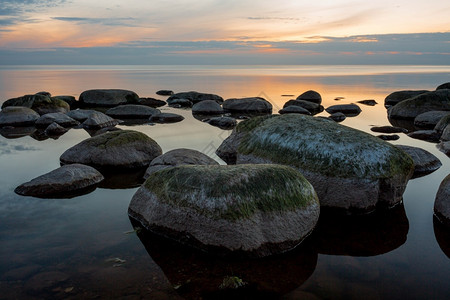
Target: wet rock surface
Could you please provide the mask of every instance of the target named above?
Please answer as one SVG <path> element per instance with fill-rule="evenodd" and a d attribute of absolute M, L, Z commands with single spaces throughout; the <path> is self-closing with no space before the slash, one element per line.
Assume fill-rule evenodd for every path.
<path fill-rule="evenodd" d="M 154 115 L 159 114 L 160 110 L 147 106 L 143 105 L 131 104 L 125 104 L 127 105 L 122 105 L 111 108 L 106 111 L 105 114 L 113 118 L 122 119 L 120 118 L 129 119 L 147 119 Z"/>
<path fill-rule="evenodd" d="M 53 123 L 57 123 L 59 125 L 63 127 L 72 127 L 76 126 L 80 124 L 78 121 L 73 119 L 67 115 L 62 113 L 50 113 L 43 115 L 37 120 L 36 121 L 35 126 L 38 127 L 46 127 Z"/>
<path fill-rule="evenodd" d="M 25 127 L 34 125 L 36 121 L 40 117 L 38 113 L 31 109 L 27 107 L 13 106 L 8 107 L 4 107 L 0 112 L 0 127 L 12 126 Z"/>
<path fill-rule="evenodd" d="M 35 94 L 33 95 L 26 95 L 21 97 L 9 99 L 2 104 L 2 109 L 9 106 L 19 106 L 31 108 L 39 114 L 42 115 L 49 113 L 57 112 L 64 113 L 69 112 L 70 108 L 69 104 L 64 101 L 57 98 L 52 98 L 46 94 Z"/>
<path fill-rule="evenodd" d="M 426 112 L 439 110 L 450 111 L 450 90 L 444 89 L 425 93 L 419 95 L 401 102 L 396 105 L 389 108 L 388 111 L 388 117 L 394 119 L 414 119 L 419 115 Z"/>
<path fill-rule="evenodd" d="M 201 101 L 208 100 L 212 100 L 221 103 L 223 102 L 223 98 L 221 96 L 214 94 L 205 93 L 193 91 L 189 91 L 191 92 L 184 92 L 176 93 L 172 95 L 167 99 L 167 103 L 170 105 L 174 104 L 175 99 L 184 99 L 188 100 L 194 104 Z"/>
<path fill-rule="evenodd" d="M 412 178 L 422 177 L 435 171 L 441 167 L 442 165 L 441 161 L 435 156 L 429 152 L 421 148 L 404 145 L 395 145 L 399 148 L 404 151 L 409 155 L 410 155 L 414 162 L 414 173 Z"/>
<path fill-rule="evenodd" d="M 213 100 L 204 100 L 193 105 L 192 108 L 192 113 L 195 114 L 201 114 L 206 115 L 210 114 L 214 115 L 222 114 L 224 111 L 220 104 Z"/>

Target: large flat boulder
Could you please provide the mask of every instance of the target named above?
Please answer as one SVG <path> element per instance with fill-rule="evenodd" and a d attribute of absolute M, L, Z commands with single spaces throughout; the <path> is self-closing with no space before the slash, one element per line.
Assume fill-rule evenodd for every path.
<path fill-rule="evenodd" d="M 31 95 L 26 95 L 21 97 L 9 99 L 2 104 L 2 109 L 6 107 L 13 106 L 18 106 L 27 107 L 32 109 L 41 115 L 57 112 L 64 113 L 69 112 L 70 108 L 69 104 L 59 98 L 51 97 L 47 94 L 35 94 Z"/>
<path fill-rule="evenodd" d="M 12 126 L 16 127 L 20 127 L 33 126 L 40 116 L 37 112 L 27 107 L 16 106 L 4 107 L 0 112 L 0 127 Z"/>
<path fill-rule="evenodd" d="M 374 210 L 378 205 L 390 207 L 400 202 L 407 182 L 412 175 L 414 166 L 412 159 L 401 150 L 386 142 L 369 134 L 341 125 L 329 120 L 302 115 L 287 114 L 254 118 L 240 123 L 231 134 L 216 151 L 217 155 L 229 163 L 234 161 L 239 164 L 256 163 L 275 163 L 287 165 L 297 168 L 311 183 L 318 194 L 321 206 L 343 209 L 347 212 L 368 212 Z"/>
<path fill-rule="evenodd" d="M 95 189 L 96 185 L 101 182 L 104 178 L 97 170 L 89 166 L 78 164 L 72 164 L 63 166 L 50 172 L 35 178 L 30 181 L 20 185 L 15 190 L 16 193 L 21 195 L 38 197 L 43 198 L 49 198 L 58 197 L 65 198 L 77 195 L 92 188 Z"/>
<path fill-rule="evenodd" d="M 139 96 L 135 92 L 127 90 L 119 89 L 95 89 L 82 92 L 79 98 L 79 102 L 80 106 L 89 107 L 114 107 L 119 105 L 128 104 L 137 104 L 139 101 Z"/>
<path fill-rule="evenodd" d="M 298 245 L 314 228 L 319 216 L 319 204 L 313 188 L 299 172 L 289 167 L 278 165 L 243 165 L 227 166 L 219 165 L 197 166 L 184 165 L 162 170 L 152 174 L 132 198 L 128 211 L 129 215 L 140 223 L 148 230 L 200 249 L 223 254 L 240 254 L 261 257 L 286 251 Z"/>
<path fill-rule="evenodd" d="M 60 160 L 62 164 L 68 164 L 79 163 L 89 165 L 101 169 L 127 169 L 147 167 L 154 158 L 162 154 L 161 148 L 153 139 L 142 133 L 130 130 L 120 130 L 107 132 L 87 139 L 81 142 L 67 150 L 61 155 Z"/>
<path fill-rule="evenodd" d="M 390 107 L 388 110 L 388 115 L 389 119 L 414 119 L 419 115 L 426 112 L 433 111 L 450 111 L 450 90 L 446 89 L 441 89 L 443 90 L 438 90 L 421 94 L 409 99 L 403 101 L 394 106 Z"/>
<path fill-rule="evenodd" d="M 450 174 L 448 174 L 441 183 L 437 192 L 434 205 L 434 213 L 438 220 L 446 225 L 450 227 Z"/>

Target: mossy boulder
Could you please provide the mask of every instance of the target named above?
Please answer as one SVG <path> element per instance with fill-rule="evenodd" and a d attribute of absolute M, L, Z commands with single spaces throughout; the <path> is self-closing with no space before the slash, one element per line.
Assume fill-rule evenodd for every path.
<path fill-rule="evenodd" d="M 153 159 L 145 173 L 144 178 L 149 178 L 150 174 L 162 169 L 163 169 L 179 165 L 218 165 L 219 163 L 205 154 L 199 151 L 191 149 L 180 148 L 169 151 L 164 154 Z"/>
<path fill-rule="evenodd" d="M 409 99 L 403 101 L 394 106 L 390 107 L 388 110 L 388 117 L 391 119 L 414 119 L 419 115 L 426 112 L 433 111 L 450 111 L 450 90 L 446 89 L 440 90 L 424 93 Z"/>
<path fill-rule="evenodd" d="M 330 120 L 302 115 L 287 114 L 253 118 L 240 123 L 231 134 L 217 150 L 217 155 L 226 161 L 240 164 L 255 163 L 276 163 L 296 167 L 311 182 L 317 192 L 322 206 L 344 209 L 348 212 L 369 212 L 379 205 L 390 207 L 400 202 L 407 182 L 412 175 L 414 167 L 412 159 L 401 150 L 386 142 L 369 134 L 336 123 Z"/>
<path fill-rule="evenodd" d="M 68 103 L 58 98 L 52 98 L 47 95 L 37 94 L 27 95 L 21 97 L 9 99 L 2 104 L 2 109 L 6 107 L 13 106 L 19 106 L 31 108 L 39 114 L 42 115 L 56 112 L 65 113 L 69 111 L 70 107 Z"/>
<path fill-rule="evenodd" d="M 39 118 L 39 114 L 33 110 L 27 107 L 13 106 L 3 108 L 0 112 L 0 127 L 12 126 L 16 127 L 33 126 Z"/>
<path fill-rule="evenodd" d="M 97 170 L 89 166 L 78 164 L 72 164 L 70 165 L 66 165 L 38 177 L 17 187 L 14 191 L 18 194 L 26 196 L 31 196 L 43 198 L 51 198 L 56 197 L 67 198 L 72 196 L 79 195 L 94 189 L 104 178 Z"/>
<path fill-rule="evenodd" d="M 260 257 L 287 251 L 302 241 L 314 228 L 319 216 L 319 205 L 315 191 L 306 179 L 297 171 L 290 167 L 278 165 L 243 165 L 225 166 L 221 165 L 193 166 L 184 165 L 166 169 L 153 173 L 132 198 L 128 211 L 130 217 L 140 222 L 144 227 L 153 232 L 203 250 L 225 254 L 241 254 Z"/>
<path fill-rule="evenodd" d="M 450 228 L 450 174 L 448 174 L 441 183 L 437 192 L 434 205 L 434 213 L 438 220 L 446 225 Z"/>
<path fill-rule="evenodd" d="M 79 98 L 79 102 L 80 106 L 85 107 L 114 107 L 119 105 L 128 104 L 137 104 L 139 101 L 139 96 L 135 92 L 127 90 L 119 89 L 95 89 L 82 92 Z"/>
<path fill-rule="evenodd" d="M 153 139 L 142 133 L 130 130 L 121 130 L 117 131 L 112 131 L 89 138 L 81 142 L 67 150 L 61 155 L 60 160 L 61 164 L 68 164 L 79 163 L 92 166 L 99 169 L 127 169 L 147 167 L 154 158 L 162 154 L 161 148 Z"/>

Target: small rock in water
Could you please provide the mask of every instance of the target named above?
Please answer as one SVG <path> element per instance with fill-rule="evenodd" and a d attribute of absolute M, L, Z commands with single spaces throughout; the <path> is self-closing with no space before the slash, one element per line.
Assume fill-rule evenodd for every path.
<path fill-rule="evenodd" d="M 317 92 L 313 90 L 308 90 L 297 97 L 296 100 L 302 100 L 315 103 L 320 105 L 322 101 L 321 95 Z"/>
<path fill-rule="evenodd" d="M 180 115 L 172 113 L 162 113 L 154 115 L 149 119 L 150 122 L 159 123 L 175 123 L 184 120 L 184 117 Z"/>
<path fill-rule="evenodd" d="M 355 104 L 342 104 L 340 105 L 334 105 L 329 107 L 325 109 L 328 113 L 332 114 L 338 112 L 340 112 L 346 115 L 347 116 L 356 116 L 360 114 L 361 110 L 359 106 Z"/>
<path fill-rule="evenodd" d="M 377 137 L 383 140 L 398 140 L 400 137 L 398 135 L 394 134 L 392 135 L 378 135 Z"/>
<path fill-rule="evenodd" d="M 337 112 L 332 114 L 328 117 L 331 119 L 336 122 L 341 122 L 345 120 L 346 119 L 346 115 L 344 113 L 340 112 Z"/>
<path fill-rule="evenodd" d="M 374 105 L 378 104 L 375 100 L 371 99 L 369 100 L 365 100 L 357 101 L 357 103 L 359 103 L 370 106 L 376 106 Z"/>
<path fill-rule="evenodd" d="M 166 96 L 170 96 L 174 94 L 175 93 L 171 90 L 160 90 L 156 92 L 157 95 Z"/>
<path fill-rule="evenodd" d="M 294 113 L 300 114 L 311 115 L 311 112 L 310 112 L 306 109 L 302 107 L 294 105 L 290 105 L 292 106 L 288 106 L 278 111 L 280 112 L 277 113 L 281 114 Z"/>
<path fill-rule="evenodd" d="M 229 117 L 214 117 L 216 118 L 211 118 L 203 120 L 203 122 L 205 122 L 213 126 L 215 126 L 225 130 L 233 129 L 237 124 L 237 120 L 235 118 Z"/>
<path fill-rule="evenodd" d="M 408 133 L 408 130 L 404 128 L 400 127 L 388 126 L 374 126 L 369 129 L 374 132 L 385 133 Z"/>
<path fill-rule="evenodd" d="M 415 131 L 408 134 L 408 136 L 412 138 L 417 139 L 423 140 L 431 142 L 439 142 L 440 136 L 437 131 L 433 130 L 418 130 L 420 131 Z"/>
<path fill-rule="evenodd" d="M 45 134 L 49 136 L 59 136 L 67 132 L 70 129 L 64 128 L 55 122 L 51 124 L 45 129 Z"/>

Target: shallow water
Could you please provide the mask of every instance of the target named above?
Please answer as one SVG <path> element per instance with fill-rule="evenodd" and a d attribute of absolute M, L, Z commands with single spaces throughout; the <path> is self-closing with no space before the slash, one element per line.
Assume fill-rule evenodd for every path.
<path fill-rule="evenodd" d="M 405 192 L 403 205 L 387 212 L 360 217 L 321 218 L 315 232 L 294 251 L 268 259 L 232 261 L 210 257 L 154 237 L 145 232 L 135 233 L 127 214 L 127 207 L 137 187 L 121 178 L 115 178 L 89 194 L 69 199 L 41 199 L 16 195 L 13 191 L 17 185 L 59 167 L 59 157 L 67 148 L 90 136 L 83 129 L 73 129 L 56 140 L 50 139 L 39 141 L 29 136 L 14 138 L 0 137 L 0 298 L 10 299 L 71 298 L 191 298 L 287 297 L 293 299 L 309 296 L 326 299 L 447 299 L 450 295 L 450 234 L 433 220 L 433 203 L 439 184 L 450 171 L 450 159 L 436 149 L 435 144 L 412 139 L 403 134 L 394 144 L 405 144 L 423 148 L 437 156 L 444 164 L 439 170 L 427 176 L 411 180 Z M 9 66 L 0 68 L 0 103 L 10 98 L 45 90 L 55 95 L 72 95 L 76 97 L 84 90 L 95 88 L 123 88 L 135 91 L 142 97 L 166 98 L 154 94 L 159 89 L 171 89 L 177 92 L 193 90 L 218 94 L 225 98 L 253 96 L 262 96 L 273 103 L 275 113 L 290 99 L 309 89 L 321 92 L 324 107 L 375 98 L 377 106 L 360 105 L 363 111 L 356 117 L 346 119 L 342 124 L 369 132 L 371 125 L 389 125 L 383 103 L 384 98 L 393 91 L 411 89 L 432 89 L 450 79 L 450 67 L 388 66 L 271 66 L 267 67 L 205 66 Z M 163 111 L 179 113 L 186 118 L 180 123 L 125 127 L 143 132 L 157 141 L 165 151 L 181 147 L 199 150 L 222 162 L 213 152 L 230 133 L 194 119 L 190 111 L 163 107 Z M 237 294 L 218 293 L 218 287 L 226 276 L 237 276 L 249 284 Z M 345 97 L 336 102 L 335 97 Z"/>

